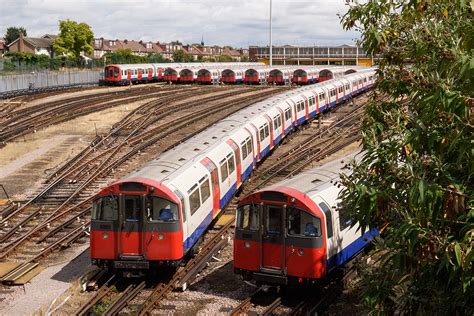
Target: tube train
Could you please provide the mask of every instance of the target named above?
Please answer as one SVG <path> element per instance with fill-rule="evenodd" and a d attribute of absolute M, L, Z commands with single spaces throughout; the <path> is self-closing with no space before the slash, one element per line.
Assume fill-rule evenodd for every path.
<path fill-rule="evenodd" d="M 338 195 L 342 188 L 338 183 L 340 173 L 346 171 L 348 161 L 355 157 L 355 152 L 342 159 L 338 159 L 256 192 L 240 200 L 238 206 L 234 245 L 234 271 L 246 280 L 254 280 L 260 283 L 287 285 L 292 284 L 312 284 L 323 278 L 332 270 L 346 263 L 354 256 L 366 247 L 379 232 L 376 228 L 363 232 L 357 223 L 353 225 L 347 211 L 338 201 Z"/>
<path fill-rule="evenodd" d="M 241 110 L 191 138 L 146 164 L 141 169 L 102 189 L 94 198 L 91 223 L 90 254 L 93 263 L 104 268 L 117 269 L 134 273 L 164 265 L 177 266 L 187 254 L 192 253 L 209 225 L 229 202 L 234 194 L 249 177 L 252 171 L 261 160 L 290 133 L 300 125 L 312 119 L 319 113 L 371 87 L 375 80 L 375 71 L 365 71 L 337 80 L 332 80 L 286 92 Z"/>
<path fill-rule="evenodd" d="M 233 84 L 237 83 L 254 84 L 262 84 L 266 83 L 275 84 L 287 84 L 292 83 L 302 85 L 310 84 L 331 79 L 337 79 L 354 72 L 363 68 L 355 66 L 327 66 L 325 69 L 320 66 L 280 66 L 270 67 L 260 63 L 165 63 L 161 64 L 139 64 L 109 65 L 104 68 L 104 82 L 113 85 L 123 85 L 133 83 L 145 83 L 159 81 L 164 81 L 178 83 L 192 83 L 196 82 L 202 84 L 222 83 Z"/>

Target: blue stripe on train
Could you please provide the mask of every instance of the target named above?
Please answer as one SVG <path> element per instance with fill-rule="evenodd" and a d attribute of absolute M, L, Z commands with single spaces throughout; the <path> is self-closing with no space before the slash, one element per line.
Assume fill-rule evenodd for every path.
<path fill-rule="evenodd" d="M 265 147 L 263 150 L 262 150 L 260 154 L 261 154 L 261 159 L 266 156 L 269 152 L 270 150 L 270 146 Z"/>
<path fill-rule="evenodd" d="M 206 230 L 208 226 L 209 226 L 213 219 L 213 210 L 210 211 L 210 212 L 204 219 L 192 234 L 185 240 L 184 245 L 184 251 L 187 252 L 199 239 Z"/>
<path fill-rule="evenodd" d="M 276 145 L 280 142 L 282 138 L 281 133 L 280 135 L 276 137 L 274 141 L 274 145 Z"/>
<path fill-rule="evenodd" d="M 222 199 L 220 199 L 220 208 L 222 209 L 229 203 L 235 192 L 237 187 L 236 183 L 234 183 L 231 187 L 227 193 L 226 192 Z"/>
<path fill-rule="evenodd" d="M 328 271 L 346 262 L 356 254 L 362 250 L 375 236 L 379 235 L 379 230 L 374 228 L 367 232 L 343 249 L 343 250 L 329 258 L 327 261 L 327 269 Z"/>
<path fill-rule="evenodd" d="M 243 172 L 242 177 L 242 182 L 244 182 L 249 178 L 253 168 L 253 166 L 251 163 L 248 168 L 247 166 L 247 169 Z"/>

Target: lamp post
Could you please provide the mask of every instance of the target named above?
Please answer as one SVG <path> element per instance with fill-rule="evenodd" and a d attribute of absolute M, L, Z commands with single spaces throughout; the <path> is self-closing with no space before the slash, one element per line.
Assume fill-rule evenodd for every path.
<path fill-rule="evenodd" d="M 270 0 L 270 17 L 269 26 L 270 30 L 269 37 L 270 44 L 269 45 L 269 59 L 270 67 L 272 67 L 272 0 Z"/>

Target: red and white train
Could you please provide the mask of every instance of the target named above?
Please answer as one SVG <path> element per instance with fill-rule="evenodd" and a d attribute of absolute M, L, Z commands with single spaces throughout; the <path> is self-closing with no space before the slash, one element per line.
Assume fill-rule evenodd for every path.
<path fill-rule="evenodd" d="M 102 189 L 94 198 L 91 225 L 90 252 L 93 263 L 102 267 L 136 271 L 154 269 L 161 265 L 177 265 L 198 243 L 209 225 L 218 215 L 260 161 L 292 131 L 324 110 L 368 89 L 375 82 L 375 71 L 366 71 L 338 80 L 332 80 L 286 92 L 241 110 L 163 154 L 156 159 L 144 165 L 141 169 Z"/>
<path fill-rule="evenodd" d="M 115 85 L 121 85 L 133 83 L 143 83 L 159 81 L 190 83 L 196 82 L 205 84 L 222 82 L 228 84 L 242 83 L 251 84 L 262 84 L 266 83 L 275 84 L 283 84 L 292 83 L 300 85 L 305 85 L 332 79 L 342 78 L 345 75 L 366 69 L 365 67 L 349 66 L 327 66 L 325 69 L 320 66 L 302 66 L 298 68 L 294 66 L 276 66 L 272 67 L 266 66 L 262 63 L 166 63 L 162 64 L 151 64 L 109 65 L 104 68 L 104 79 L 105 83 Z"/>
<path fill-rule="evenodd" d="M 234 271 L 242 276 L 246 280 L 254 280 L 260 283 L 287 285 L 292 284 L 313 284 L 322 279 L 334 269 L 345 264 L 368 245 L 373 238 L 380 232 L 376 229 L 362 231 L 357 223 L 352 223 L 347 211 L 340 203 L 338 196 L 342 188 L 338 183 L 340 173 L 347 172 L 348 162 L 355 157 L 355 152 L 341 159 L 337 159 L 287 180 L 253 193 L 239 201 L 234 242 Z"/>

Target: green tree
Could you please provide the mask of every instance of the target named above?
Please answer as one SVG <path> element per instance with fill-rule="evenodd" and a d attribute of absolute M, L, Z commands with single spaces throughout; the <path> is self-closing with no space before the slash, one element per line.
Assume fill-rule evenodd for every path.
<path fill-rule="evenodd" d="M 474 3 L 463 0 L 369 0 L 365 3 L 352 5 L 342 21 L 345 29 L 358 29 L 361 33 L 361 44 L 370 56 L 380 53 L 377 88 L 366 110 L 367 115 L 362 128 L 364 157 L 354 168 L 352 175 L 342 178 L 346 187 L 342 195 L 344 203 L 363 227 L 381 227 L 387 224 L 385 232 L 375 245 L 381 256 L 378 264 L 370 266 L 361 282 L 365 303 L 377 313 L 422 314 L 470 314 L 474 309 L 474 128 L 473 120 L 474 93 Z"/>
<path fill-rule="evenodd" d="M 60 33 L 53 43 L 53 49 L 56 54 L 63 54 L 72 56 L 79 61 L 81 52 L 92 54 L 93 50 L 94 35 L 89 25 L 83 22 L 79 23 L 69 20 L 61 20 L 59 24 Z"/>
<path fill-rule="evenodd" d="M 169 60 L 163 57 L 163 55 L 159 53 L 149 53 L 147 57 L 148 58 L 147 62 L 152 63 L 158 63 L 169 62 Z"/>
<path fill-rule="evenodd" d="M 174 62 L 192 62 L 193 60 L 193 59 L 192 55 L 189 54 L 184 51 L 185 50 L 180 49 L 180 50 L 175 51 L 172 56 Z"/>
<path fill-rule="evenodd" d="M 8 45 L 20 37 L 20 33 L 22 33 L 25 38 L 27 36 L 27 32 L 25 28 L 23 27 L 8 27 L 4 36 L 5 44 Z"/>
<path fill-rule="evenodd" d="M 133 54 L 132 50 L 127 48 L 128 49 L 117 49 L 117 51 L 112 53 L 107 53 L 105 56 L 107 63 L 119 63 L 117 64 L 124 63 L 134 64 L 141 63 L 148 63 L 149 61 L 149 57 L 147 56 L 138 56 Z"/>
<path fill-rule="evenodd" d="M 233 62 L 234 60 L 231 56 L 227 55 L 223 54 L 225 55 L 222 55 L 218 56 L 217 61 L 220 62 Z"/>

